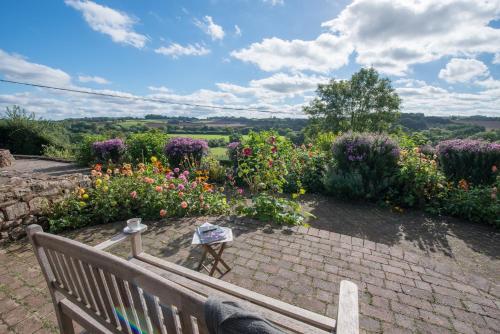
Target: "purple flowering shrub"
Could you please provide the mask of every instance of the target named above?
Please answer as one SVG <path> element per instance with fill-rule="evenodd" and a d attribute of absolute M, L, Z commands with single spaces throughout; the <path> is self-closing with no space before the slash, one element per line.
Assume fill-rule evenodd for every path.
<path fill-rule="evenodd" d="M 325 185 L 329 191 L 335 194 L 343 196 L 346 188 L 358 188 L 349 190 L 350 197 L 355 197 L 376 198 L 390 187 L 392 181 L 397 172 L 400 150 L 397 144 L 391 139 L 385 135 L 366 133 L 346 133 L 335 140 L 332 149 L 335 166 L 329 170 L 329 177 L 327 174 L 327 181 Z M 335 185 L 343 185 L 339 188 Z"/>
<path fill-rule="evenodd" d="M 237 163 L 238 149 L 240 148 L 241 144 L 239 141 L 234 141 L 236 142 L 232 142 L 227 145 L 228 153 L 230 160 L 234 162 L 232 163 Z"/>
<path fill-rule="evenodd" d="M 198 139 L 178 137 L 170 140 L 165 147 L 164 151 L 169 161 L 172 166 L 178 166 L 182 164 L 186 159 L 190 163 L 200 164 L 202 157 L 208 153 L 208 146 L 207 141 Z"/>
<path fill-rule="evenodd" d="M 103 141 L 97 141 L 92 144 L 92 152 L 97 162 L 107 163 L 109 161 L 116 163 L 121 162 L 123 157 L 126 152 L 126 146 L 122 139 L 116 138 Z"/>
<path fill-rule="evenodd" d="M 495 169 L 500 166 L 500 144 L 477 140 L 463 139 L 455 139 L 441 142 L 437 148 L 437 153 L 440 166 L 447 177 L 451 180 L 457 182 L 461 180 L 465 180 L 475 185 L 483 184 L 488 185 L 492 184 L 496 178 Z"/>

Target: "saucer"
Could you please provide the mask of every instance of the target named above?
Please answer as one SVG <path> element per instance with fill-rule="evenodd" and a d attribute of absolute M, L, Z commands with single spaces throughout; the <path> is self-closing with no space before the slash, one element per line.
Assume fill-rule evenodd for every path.
<path fill-rule="evenodd" d="M 123 229 L 123 232 L 126 233 L 130 234 L 134 233 L 141 232 L 145 231 L 147 228 L 147 226 L 141 223 L 140 223 L 138 228 L 132 229 L 127 226 Z"/>

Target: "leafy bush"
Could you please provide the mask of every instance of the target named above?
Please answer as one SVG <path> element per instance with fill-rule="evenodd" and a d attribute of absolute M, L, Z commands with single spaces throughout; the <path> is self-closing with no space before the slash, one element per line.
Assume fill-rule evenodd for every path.
<path fill-rule="evenodd" d="M 67 160 L 71 160 L 74 159 L 74 152 L 68 148 L 61 148 L 51 145 L 44 145 L 43 148 L 43 156 L 54 158 L 58 158 Z"/>
<path fill-rule="evenodd" d="M 467 140 L 456 139 L 441 142 L 438 146 L 437 151 L 440 165 L 448 178 L 455 182 L 458 182 L 463 179 L 476 185 L 488 185 L 493 183 L 496 176 L 493 170 L 500 165 L 500 144 L 487 142 L 476 140 Z"/>
<path fill-rule="evenodd" d="M 259 191 L 270 191 L 278 193 L 282 193 L 285 185 L 287 181 L 286 177 L 289 172 L 293 146 L 289 139 L 285 137 L 277 135 L 275 131 L 263 131 L 261 132 L 250 132 L 237 149 L 237 174 L 247 185 L 252 193 Z"/>
<path fill-rule="evenodd" d="M 210 156 L 208 156 L 203 160 L 202 164 L 203 170 L 204 170 L 208 171 L 208 175 L 209 179 L 215 182 L 220 183 L 224 183 L 224 182 L 226 178 L 226 168 L 220 164 L 220 162 L 216 159 Z"/>
<path fill-rule="evenodd" d="M 355 171 L 348 173 L 342 173 L 337 170 L 334 166 L 329 166 L 322 180 L 325 191 L 329 194 L 343 198 L 348 199 L 357 199 L 365 197 L 363 178 L 361 174 Z"/>
<path fill-rule="evenodd" d="M 209 139 L 208 142 L 208 147 L 222 147 L 226 145 L 226 140 L 223 138 L 218 138 L 214 139 Z"/>
<path fill-rule="evenodd" d="M 316 150 L 312 144 L 307 145 L 303 145 L 294 148 L 290 154 L 291 158 L 288 166 L 289 171 L 286 177 L 286 182 L 284 186 L 284 191 L 288 193 L 294 193 L 299 194 L 304 193 L 305 190 L 318 193 L 323 191 L 322 177 L 325 171 L 327 158 L 323 152 Z"/>
<path fill-rule="evenodd" d="M 477 223 L 486 223 L 500 227 L 500 201 L 497 192 L 500 187 L 500 178 L 498 178 L 494 186 L 485 186 L 483 185 L 474 187 L 470 186 L 465 182 L 461 182 L 458 187 L 452 187 L 448 192 L 439 209 L 440 212 L 454 216 L 467 219 L 469 221 Z"/>
<path fill-rule="evenodd" d="M 404 206 L 416 206 L 423 207 L 440 197 L 446 186 L 446 179 L 443 173 L 438 169 L 436 161 L 433 157 L 427 156 L 421 152 L 419 148 L 415 148 L 408 150 L 402 150 L 400 156 L 398 172 L 395 181 L 391 187 L 388 197 L 394 202 Z"/>
<path fill-rule="evenodd" d="M 170 140 L 165 147 L 164 151 L 169 161 L 172 166 L 179 166 L 186 161 L 189 163 L 200 164 L 202 157 L 208 153 L 208 146 L 206 141 L 198 139 L 177 137 Z"/>
<path fill-rule="evenodd" d="M 135 171 L 129 163 L 118 169 L 103 171 L 99 164 L 92 172 L 93 186 L 86 189 L 81 188 L 70 197 L 55 205 L 48 214 L 51 232 L 57 232 L 65 229 L 81 227 L 91 224 L 100 224 L 114 221 L 118 221 L 138 216 L 144 219 L 153 219 L 199 215 L 221 214 L 227 213 L 229 208 L 224 195 L 216 187 L 206 182 L 208 178 L 195 171 L 168 170 L 158 162 L 146 165 L 140 164 Z"/>
<path fill-rule="evenodd" d="M 384 135 L 364 133 L 347 133 L 337 138 L 333 145 L 333 156 L 335 164 L 331 168 L 330 175 L 324 179 L 326 181 L 334 179 L 341 182 L 338 186 L 332 183 L 324 184 L 331 194 L 341 196 L 345 194 L 351 196 L 358 196 L 370 199 L 376 199 L 385 193 L 391 185 L 398 169 L 399 147 L 391 139 Z M 350 186 L 360 186 L 359 181 L 361 177 L 362 185 L 362 192 L 358 189 L 354 189 L 346 190 Z"/>
<path fill-rule="evenodd" d="M 251 206 L 244 205 L 239 208 L 239 212 L 249 217 L 265 221 L 272 221 L 279 224 L 296 225 L 300 225 L 303 223 L 306 216 L 312 216 L 311 214 L 303 212 L 300 205 L 297 202 L 263 193 L 253 198 Z"/>
<path fill-rule="evenodd" d="M 92 147 L 92 153 L 95 158 L 97 162 L 106 163 L 110 161 L 115 164 L 121 162 L 126 152 L 126 146 L 122 139 L 114 138 L 109 140 L 93 142 Z"/>
<path fill-rule="evenodd" d="M 149 131 L 151 132 L 139 133 L 132 134 L 126 139 L 127 148 L 127 152 L 131 163 L 145 163 L 149 158 L 154 156 L 160 159 L 164 158 L 163 157 L 163 150 L 168 139 L 168 135 L 157 131 Z"/>
<path fill-rule="evenodd" d="M 51 146 L 57 149 L 66 149 L 69 141 L 69 137 L 66 131 L 58 124 L 52 121 L 37 119 L 33 113 L 29 113 L 17 106 L 11 108 L 7 108 L 4 119 L 0 119 L 0 147 L 8 149 L 15 154 L 38 155 L 42 155 L 44 150 L 44 146 Z"/>
<path fill-rule="evenodd" d="M 93 152 L 92 147 L 94 142 L 101 141 L 107 139 L 102 135 L 85 135 L 80 139 L 80 144 L 76 147 L 76 151 L 75 156 L 78 163 L 83 166 L 89 166 L 96 162 Z"/>

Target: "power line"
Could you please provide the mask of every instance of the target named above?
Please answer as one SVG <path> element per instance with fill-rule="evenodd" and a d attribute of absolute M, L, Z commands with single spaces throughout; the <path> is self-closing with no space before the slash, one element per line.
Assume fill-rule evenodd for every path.
<path fill-rule="evenodd" d="M 41 88 L 84 94 L 116 98 L 154 102 L 165 104 L 177 105 L 201 108 L 206 108 L 226 110 L 243 111 L 253 111 L 267 113 L 280 113 L 275 111 L 256 108 L 245 108 L 233 107 L 221 106 L 198 104 L 194 103 L 180 102 L 170 101 L 168 100 L 151 98 L 135 96 L 126 96 L 107 93 L 94 92 L 83 90 L 50 86 L 32 83 L 16 81 L 10 80 L 0 79 L 0 82 L 22 85 Z"/>

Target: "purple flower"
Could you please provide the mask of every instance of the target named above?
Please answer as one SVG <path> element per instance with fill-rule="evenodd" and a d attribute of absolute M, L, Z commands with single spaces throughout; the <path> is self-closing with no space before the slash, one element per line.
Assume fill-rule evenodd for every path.
<path fill-rule="evenodd" d="M 126 146 L 122 139 L 116 138 L 108 140 L 95 142 L 92 145 L 92 150 L 94 154 L 98 160 L 106 162 L 106 161 L 111 160 L 116 163 L 120 161 L 122 157 L 126 150 Z"/>
<path fill-rule="evenodd" d="M 202 157 L 208 153 L 208 143 L 204 140 L 188 138 L 178 137 L 170 140 L 165 147 L 165 153 L 173 165 L 178 165 L 184 158 L 193 159 L 198 162 L 200 161 Z"/>

